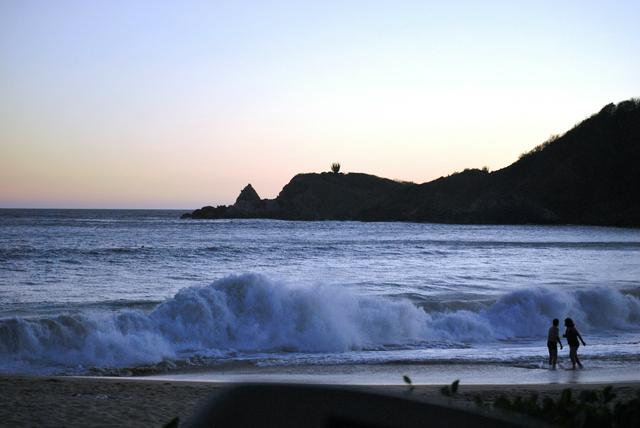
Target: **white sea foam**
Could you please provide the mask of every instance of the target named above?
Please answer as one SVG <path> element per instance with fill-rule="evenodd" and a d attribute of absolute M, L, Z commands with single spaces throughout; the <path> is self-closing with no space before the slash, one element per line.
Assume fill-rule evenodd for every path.
<path fill-rule="evenodd" d="M 537 338 L 545 335 L 551 318 L 571 316 L 583 332 L 636 329 L 640 318 L 640 302 L 638 298 L 610 289 L 599 288 L 586 290 L 562 291 L 545 288 L 529 288 L 507 294 L 480 310 L 456 310 L 428 313 L 409 300 L 359 295 L 336 286 L 299 286 L 271 280 L 261 275 L 247 274 L 225 277 L 207 286 L 186 288 L 148 313 L 141 311 L 123 311 L 116 314 L 89 313 L 37 319 L 15 318 L 0 320 L 0 372 L 26 372 L 45 369 L 51 371 L 78 368 L 132 367 L 199 355 L 224 356 L 236 352 L 246 354 L 272 352 L 316 352 L 331 353 L 385 347 L 429 346 L 429 342 L 473 343 L 520 338 Z"/>
<path fill-rule="evenodd" d="M 461 310 L 453 312 L 432 314 L 432 325 L 441 334 L 451 334 L 452 339 L 473 342 L 489 339 L 534 338 L 544 335 L 552 318 L 560 318 L 561 324 L 564 317 L 571 317 L 580 329 L 587 331 L 598 331 L 636 329 L 640 314 L 640 299 L 612 289 L 600 288 L 564 291 L 555 289 L 537 287 L 515 291 L 505 295 L 486 308 L 475 312 Z"/>

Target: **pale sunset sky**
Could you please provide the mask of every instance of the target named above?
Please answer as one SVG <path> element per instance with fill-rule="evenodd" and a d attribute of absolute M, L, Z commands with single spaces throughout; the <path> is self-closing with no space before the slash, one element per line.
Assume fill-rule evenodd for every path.
<path fill-rule="evenodd" d="M 332 161 L 342 162 L 344 172 L 362 172 L 421 183 L 470 167 L 502 168 L 553 134 L 562 133 L 608 103 L 640 96 L 640 1 L 461 2 L 457 1 L 159 1 L 52 1 L 0 0 L 0 207 L 185 208 L 232 203 L 243 186 L 250 182 L 262 197 L 274 197 L 295 173 L 327 171 Z"/>

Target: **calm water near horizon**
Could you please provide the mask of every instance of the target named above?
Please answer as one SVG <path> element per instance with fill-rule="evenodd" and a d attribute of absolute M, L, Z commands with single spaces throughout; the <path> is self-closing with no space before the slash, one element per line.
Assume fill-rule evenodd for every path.
<path fill-rule="evenodd" d="M 573 317 L 588 346 L 579 348 L 587 368 L 609 373 L 632 373 L 640 361 L 640 229 L 573 226 L 486 226 L 401 223 L 297 222 L 266 220 L 179 220 L 180 210 L 0 210 L 0 373 L 77 374 L 179 373 L 202 369 L 222 377 L 234 372 L 291 373 L 310 377 L 322 374 L 380 376 L 380 367 L 420 367 L 428 378 L 429 368 L 452 365 L 482 367 L 488 371 L 527 372 L 519 376 L 535 380 L 546 354 L 546 333 L 552 318 Z"/>

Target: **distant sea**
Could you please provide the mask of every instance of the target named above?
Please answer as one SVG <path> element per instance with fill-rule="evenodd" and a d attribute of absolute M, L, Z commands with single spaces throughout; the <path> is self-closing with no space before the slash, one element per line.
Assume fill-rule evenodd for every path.
<path fill-rule="evenodd" d="M 640 229 L 573 226 L 487 226 L 402 223 L 298 222 L 267 220 L 179 220 L 182 211 L 152 210 L 1 210 L 0 215 L 0 373 L 28 374 L 197 376 L 223 380 L 268 377 L 313 381 L 354 379 L 364 382 L 392 382 L 401 373 L 414 374 L 420 382 L 440 381 L 438 368 L 447 367 L 447 374 L 471 372 L 470 379 L 498 373 L 519 377 L 524 382 L 564 380 L 546 368 L 546 334 L 552 318 L 572 317 L 588 345 L 579 349 L 586 368 L 583 373 L 600 373 L 600 379 L 636 376 L 640 361 Z M 562 367 L 568 367 L 566 348 L 560 354 Z"/>

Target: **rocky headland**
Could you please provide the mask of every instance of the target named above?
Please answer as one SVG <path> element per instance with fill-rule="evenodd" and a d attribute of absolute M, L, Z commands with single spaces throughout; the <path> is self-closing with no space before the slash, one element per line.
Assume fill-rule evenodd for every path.
<path fill-rule="evenodd" d="M 292 178 L 275 199 L 262 199 L 250 184 L 244 188 L 233 205 L 201 208 L 181 216 L 192 219 L 257 218 L 304 220 L 402 221 L 475 224 L 580 224 L 640 227 L 640 100 L 632 99 L 618 104 L 609 104 L 561 136 L 555 136 L 523 155 L 511 165 L 496 171 L 469 169 L 422 184 L 396 181 L 362 173 L 343 174 L 334 172 L 299 174 Z"/>

